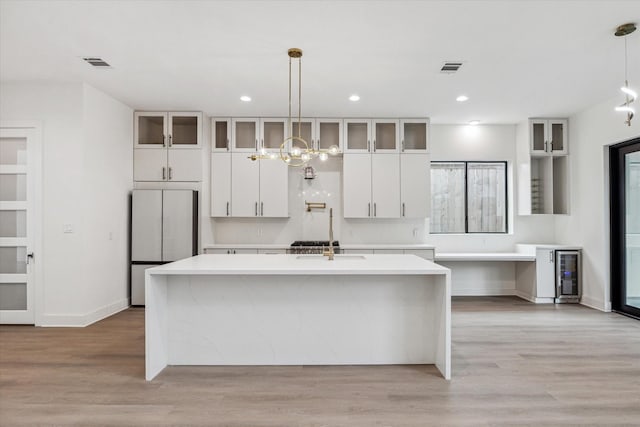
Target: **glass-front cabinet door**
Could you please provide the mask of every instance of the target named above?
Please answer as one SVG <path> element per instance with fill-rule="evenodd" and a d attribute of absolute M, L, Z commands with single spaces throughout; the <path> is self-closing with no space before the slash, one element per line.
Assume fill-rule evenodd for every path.
<path fill-rule="evenodd" d="M 400 130 L 401 152 L 410 153 L 428 153 L 428 133 L 429 123 L 427 119 L 406 119 L 400 121 Z"/>
<path fill-rule="evenodd" d="M 563 155 L 568 154 L 567 145 L 567 120 L 561 119 L 550 119 L 548 122 L 549 142 L 548 146 L 552 154 L 557 155 Z"/>
<path fill-rule="evenodd" d="M 370 152 L 371 146 L 371 140 L 370 121 L 365 119 L 344 119 L 345 135 L 345 152 L 356 153 L 365 153 Z"/>
<path fill-rule="evenodd" d="M 165 147 L 168 139 L 167 124 L 167 114 L 163 112 L 136 112 L 134 115 L 134 131 L 136 148 L 158 148 Z"/>
<path fill-rule="evenodd" d="M 291 147 L 297 147 L 303 150 L 308 148 L 309 149 L 315 148 L 315 119 L 302 118 L 299 122 L 297 118 L 293 118 L 291 125 Z M 301 141 L 292 137 L 298 137 L 303 139 L 309 145 L 307 146 Z"/>
<path fill-rule="evenodd" d="M 342 119 L 316 119 L 316 123 L 315 127 L 316 131 L 316 149 L 327 150 L 332 146 L 337 146 L 340 152 L 343 150 L 342 137 L 343 134 Z"/>
<path fill-rule="evenodd" d="M 211 143 L 212 151 L 222 151 L 226 152 L 230 151 L 231 133 L 231 120 L 227 118 L 211 118 L 211 133 L 212 139 Z"/>
<path fill-rule="evenodd" d="M 169 127 L 168 143 L 168 147 L 185 148 L 200 147 L 201 121 L 201 113 L 189 112 L 172 112 L 168 114 L 168 129 Z"/>
<path fill-rule="evenodd" d="M 548 143 L 547 136 L 547 125 L 548 121 L 543 119 L 531 119 L 529 123 L 530 131 L 530 151 L 532 155 L 543 155 L 547 153 L 547 147 Z"/>
<path fill-rule="evenodd" d="M 274 152 L 279 150 L 285 139 L 288 135 L 287 122 L 289 121 L 285 118 L 264 118 L 260 120 L 261 126 L 261 135 L 259 147 L 268 151 Z M 287 148 L 286 146 L 282 148 Z"/>
<path fill-rule="evenodd" d="M 242 152 L 254 152 L 258 150 L 258 136 L 259 132 L 258 130 L 259 118 L 238 118 L 236 119 L 232 119 L 232 143 L 233 151 Z"/>
<path fill-rule="evenodd" d="M 399 151 L 399 131 L 398 120 L 389 119 L 389 120 L 384 119 L 382 120 L 377 120 L 373 121 L 372 129 L 373 131 L 373 152 L 382 152 L 393 153 Z"/>

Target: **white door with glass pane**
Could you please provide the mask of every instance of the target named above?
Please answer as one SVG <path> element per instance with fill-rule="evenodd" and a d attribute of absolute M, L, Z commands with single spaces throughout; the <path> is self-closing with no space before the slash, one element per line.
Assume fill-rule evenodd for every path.
<path fill-rule="evenodd" d="M 34 208 L 35 180 L 33 174 L 34 167 L 35 129 L 29 128 L 1 128 L 0 133 L 0 323 L 35 324 L 34 299 L 35 295 L 34 270 Z"/>

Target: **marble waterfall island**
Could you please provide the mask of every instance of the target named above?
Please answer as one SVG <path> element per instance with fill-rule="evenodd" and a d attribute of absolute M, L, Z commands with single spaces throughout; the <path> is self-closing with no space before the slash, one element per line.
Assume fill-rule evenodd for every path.
<path fill-rule="evenodd" d="M 201 255 L 146 270 L 146 303 L 145 324 L 146 354 L 146 380 L 152 380 L 168 365 L 241 365 L 434 364 L 446 380 L 451 376 L 451 293 L 450 270 L 414 255 L 336 255 L 333 261 L 318 255 Z"/>

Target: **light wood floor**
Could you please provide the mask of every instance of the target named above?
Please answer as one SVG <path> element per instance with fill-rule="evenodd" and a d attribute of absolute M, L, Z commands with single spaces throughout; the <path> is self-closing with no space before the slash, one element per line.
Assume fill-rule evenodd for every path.
<path fill-rule="evenodd" d="M 572 425 L 640 425 L 640 322 L 614 313 L 603 313 L 578 305 L 536 305 L 511 297 L 488 297 L 453 299 L 453 380 L 446 382 L 432 366 L 235 367 L 169 367 L 151 383 L 144 381 L 144 309 L 133 308 L 86 328 L 38 328 L 19 326 L 0 326 L 0 424 L 4 426 L 27 425 L 118 425 L 315 426 L 319 426 Z"/>

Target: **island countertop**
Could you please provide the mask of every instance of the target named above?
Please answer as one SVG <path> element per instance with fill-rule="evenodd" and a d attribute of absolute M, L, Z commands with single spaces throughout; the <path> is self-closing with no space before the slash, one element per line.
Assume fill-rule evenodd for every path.
<path fill-rule="evenodd" d="M 286 255 L 282 254 L 264 255 L 242 254 L 234 256 L 206 254 L 189 258 L 152 268 L 147 270 L 147 274 L 158 275 L 308 275 L 412 275 L 449 274 L 449 269 L 414 255 L 393 254 L 335 255 L 335 259 L 331 261 L 320 255 Z"/>

